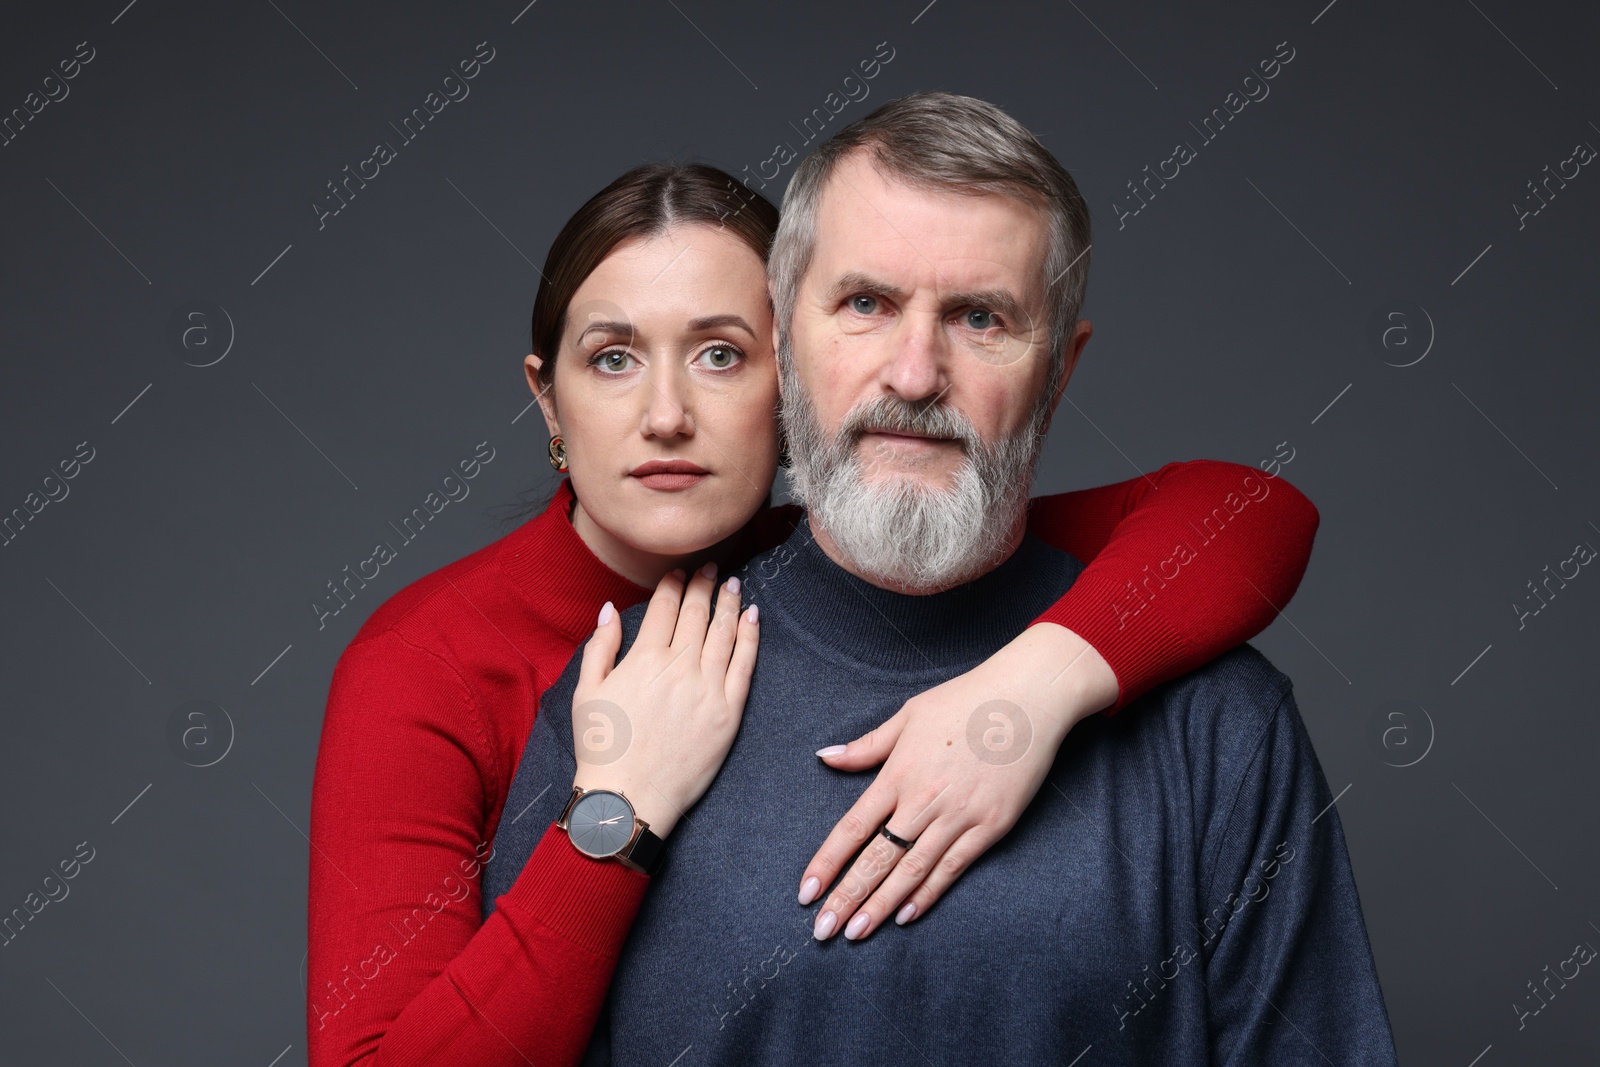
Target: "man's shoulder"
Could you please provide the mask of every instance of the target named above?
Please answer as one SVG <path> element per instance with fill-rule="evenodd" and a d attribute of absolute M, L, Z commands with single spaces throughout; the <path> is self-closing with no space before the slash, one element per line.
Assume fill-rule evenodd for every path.
<path fill-rule="evenodd" d="M 1264 740 L 1287 728 L 1291 734 L 1303 734 L 1290 678 L 1253 646 L 1241 643 L 1195 670 L 1154 688 L 1115 715 L 1114 721 L 1120 727 L 1148 737 L 1151 730 L 1163 735 L 1192 771 L 1218 785 L 1237 780 L 1254 759 Z"/>
<path fill-rule="evenodd" d="M 1265 705 L 1265 713 L 1270 713 L 1292 687 L 1292 680 L 1250 643 L 1241 643 L 1198 668 L 1152 691 L 1152 695 L 1163 693 L 1164 699 L 1183 701 L 1227 702 L 1257 707 Z"/>
<path fill-rule="evenodd" d="M 1252 645 L 1237 645 L 1206 664 L 1153 689 L 1116 714 L 1118 719 L 1161 718 L 1192 755 L 1206 751 L 1222 770 L 1240 760 L 1248 761 L 1270 725 L 1282 715 L 1298 719 L 1300 714 L 1294 705 L 1294 682 Z"/>

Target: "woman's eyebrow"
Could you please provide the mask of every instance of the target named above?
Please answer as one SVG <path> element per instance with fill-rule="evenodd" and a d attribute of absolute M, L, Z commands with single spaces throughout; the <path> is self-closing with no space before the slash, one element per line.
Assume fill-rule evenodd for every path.
<path fill-rule="evenodd" d="M 756 336 L 755 331 L 743 317 L 732 313 L 720 314 L 696 318 L 689 323 L 689 331 L 694 332 L 705 332 L 732 326 L 743 330 L 752 337 Z"/>
<path fill-rule="evenodd" d="M 585 323 L 578 337 L 580 341 L 591 333 L 598 332 L 612 336 L 625 336 L 632 337 L 636 332 L 632 324 L 625 321 L 601 321 L 596 320 Z"/>

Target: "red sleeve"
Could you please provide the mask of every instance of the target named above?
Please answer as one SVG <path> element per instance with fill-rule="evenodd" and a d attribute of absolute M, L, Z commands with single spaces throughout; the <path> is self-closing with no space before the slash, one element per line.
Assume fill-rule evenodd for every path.
<path fill-rule="evenodd" d="M 1088 565 L 1067 593 L 1034 622 L 1053 622 L 1074 631 L 1100 653 L 1118 678 L 1119 699 L 1107 712 L 1114 712 L 1155 686 L 1187 673 L 1262 631 L 1294 595 L 1307 565 L 1320 516 L 1311 501 L 1281 477 L 1235 463 L 1197 460 L 1168 464 L 1152 474 L 1114 484 L 1036 499 L 1030 509 L 1029 530 L 1041 539 L 1076 556 Z"/>
<path fill-rule="evenodd" d="M 317 762 L 312 798 L 307 1007 L 309 1061 L 312 1067 L 454 1063 L 482 1065 L 575 1065 L 581 1059 L 622 947 L 649 880 L 616 863 L 597 862 L 579 854 L 561 830 L 550 828 L 486 924 L 481 918 L 480 872 L 490 850 L 484 839 L 501 760 L 477 725 L 482 712 L 459 673 L 445 660 L 389 630 L 349 646 L 334 673 Z"/>

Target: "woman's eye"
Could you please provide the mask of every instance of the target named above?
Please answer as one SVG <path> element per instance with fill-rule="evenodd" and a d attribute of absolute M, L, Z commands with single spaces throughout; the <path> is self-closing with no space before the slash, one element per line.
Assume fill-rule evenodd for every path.
<path fill-rule="evenodd" d="M 871 315 L 878 309 L 878 299 L 869 295 L 857 295 L 850 298 L 849 303 L 851 310 L 862 315 Z"/>
<path fill-rule="evenodd" d="M 703 351 L 699 358 L 712 368 L 721 370 L 734 366 L 742 357 L 742 353 L 728 345 L 717 345 Z"/>
<path fill-rule="evenodd" d="M 633 357 L 624 350 L 608 350 L 596 354 L 588 361 L 590 365 L 598 368 L 604 373 L 619 373 L 628 369 Z"/>
<path fill-rule="evenodd" d="M 986 331 L 998 325 L 996 317 L 993 313 L 985 309 L 971 309 L 964 314 L 963 319 L 964 323 L 968 328 L 980 331 Z"/>

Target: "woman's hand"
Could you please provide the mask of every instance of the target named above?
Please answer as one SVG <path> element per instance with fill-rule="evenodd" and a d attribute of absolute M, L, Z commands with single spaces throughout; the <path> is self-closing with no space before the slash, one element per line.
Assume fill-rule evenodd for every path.
<path fill-rule="evenodd" d="M 650 602 L 636 638 L 620 664 L 615 661 L 623 637 L 620 619 L 609 601 L 601 611 L 596 632 L 585 647 L 573 700 L 574 751 L 578 764 L 574 786 L 609 789 L 625 795 L 641 819 L 661 838 L 668 835 L 684 811 L 702 796 L 725 760 L 741 721 L 759 638 L 756 606 L 740 614 L 738 578 L 725 582 L 712 615 L 711 594 L 716 567 L 708 562 L 685 586 L 681 570 L 662 577 Z"/>
<path fill-rule="evenodd" d="M 802 876 L 799 903 L 810 904 L 865 841 L 872 839 L 819 911 L 813 935 L 823 941 L 842 927 L 848 939 L 865 937 L 893 912 L 899 925 L 923 914 L 976 858 L 1010 830 L 1041 786 L 1067 733 L 1081 719 L 1114 703 L 1118 692 L 1116 676 L 1097 651 L 1070 629 L 1047 623 L 1034 625 L 983 664 L 911 699 L 883 725 L 845 746 L 832 746 L 817 752 L 830 767 L 862 771 L 888 759 L 878 776 L 828 836 Z M 892 834 L 915 843 L 909 852 L 877 833 L 886 822 Z"/>

